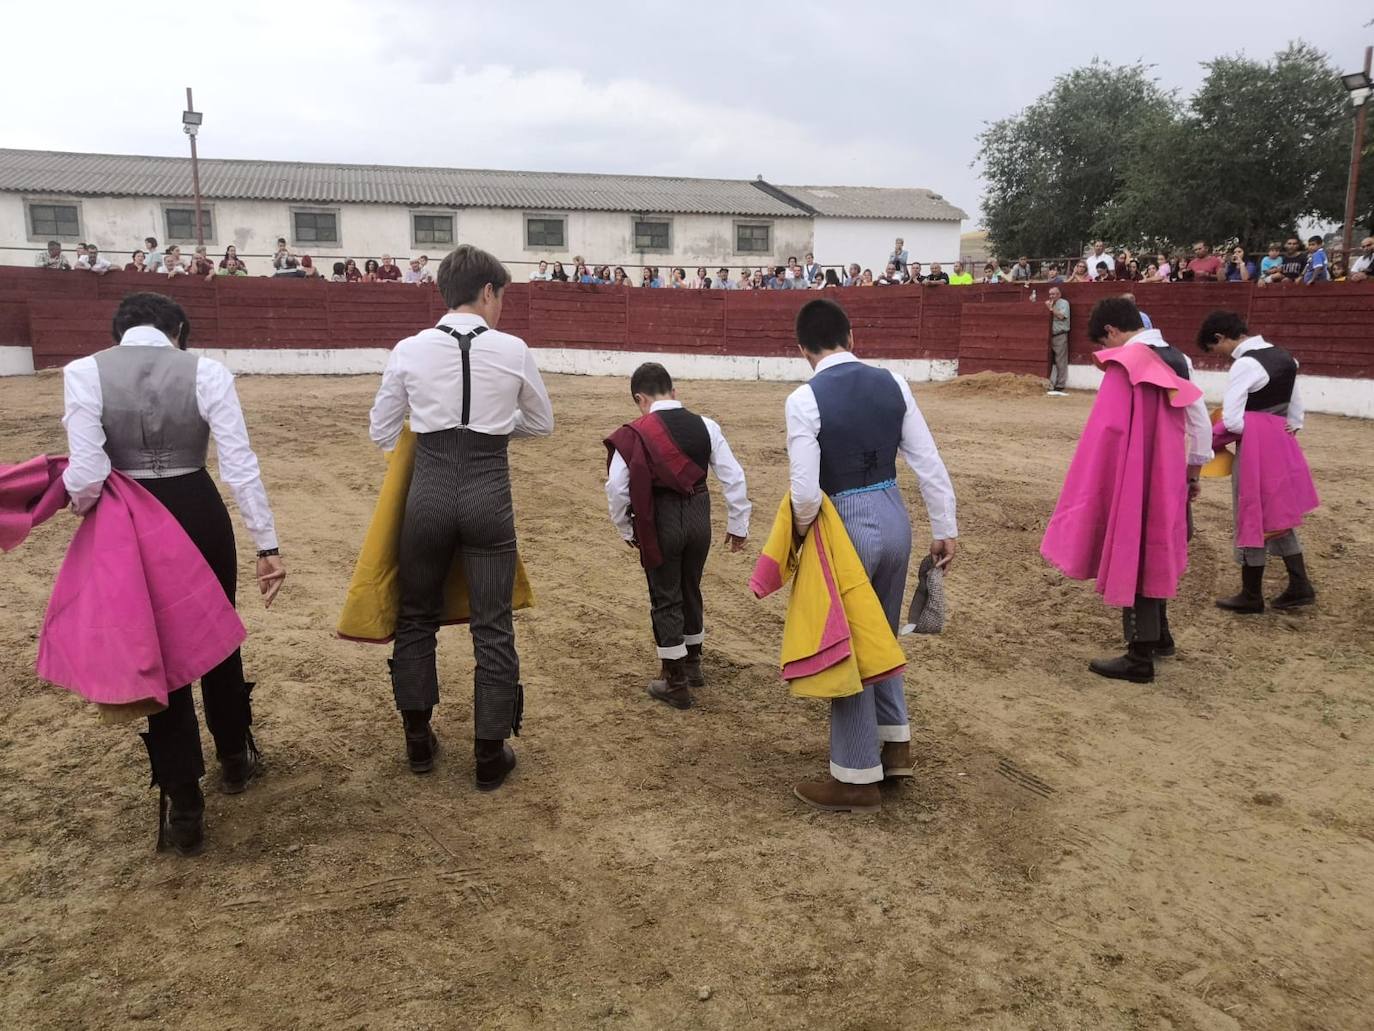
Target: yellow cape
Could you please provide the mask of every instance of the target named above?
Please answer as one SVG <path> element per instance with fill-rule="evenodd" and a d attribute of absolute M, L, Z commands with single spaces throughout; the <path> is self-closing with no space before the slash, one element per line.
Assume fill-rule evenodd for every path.
<path fill-rule="evenodd" d="M 1207 478 L 1223 478 L 1231 476 L 1234 462 L 1234 454 L 1228 448 L 1222 448 L 1215 453 L 1214 458 L 1202 467 L 1200 475 Z M 1214 425 L 1222 419 L 1222 408 L 1216 408 L 1211 413 L 1211 421 Z"/>
<path fill-rule="evenodd" d="M 337 636 L 370 643 L 386 643 L 394 636 L 400 600 L 399 567 L 400 538 L 406 503 L 414 466 L 415 436 L 407 426 L 403 431 L 394 450 L 387 455 L 387 468 L 337 626 Z M 470 615 L 467 585 L 459 556 L 455 555 L 445 586 L 442 619 L 444 624 L 466 622 Z M 534 597 L 523 565 L 518 556 L 513 594 L 513 609 L 533 607 Z"/>
<path fill-rule="evenodd" d="M 792 504 L 789 493 L 783 500 L 751 580 L 751 588 L 759 598 L 778 589 L 790 579 L 793 583 L 785 617 L 780 664 L 792 694 L 803 697 L 836 698 L 860 693 L 865 683 L 901 671 L 906 659 L 839 515 L 829 498 L 823 498 L 821 511 L 799 548 L 794 547 Z M 834 657 L 846 653 L 841 661 Z"/>

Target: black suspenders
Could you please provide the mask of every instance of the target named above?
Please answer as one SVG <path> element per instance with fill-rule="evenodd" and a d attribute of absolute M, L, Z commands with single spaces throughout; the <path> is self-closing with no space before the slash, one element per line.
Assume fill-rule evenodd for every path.
<path fill-rule="evenodd" d="M 485 332 L 488 327 L 478 326 L 468 333 L 461 333 L 449 326 L 439 325 L 434 328 L 446 333 L 458 341 L 460 346 L 463 377 L 463 390 L 461 410 L 461 426 L 467 428 L 470 417 L 470 376 L 471 372 L 470 361 L 470 352 L 472 340 L 478 335 Z"/>

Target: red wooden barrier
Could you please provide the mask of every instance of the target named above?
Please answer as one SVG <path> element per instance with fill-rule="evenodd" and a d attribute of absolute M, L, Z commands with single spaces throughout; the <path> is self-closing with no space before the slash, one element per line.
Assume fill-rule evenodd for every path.
<path fill-rule="evenodd" d="M 964 375 L 985 371 L 1011 372 L 1037 376 L 1045 375 L 1048 366 L 1050 316 L 1048 310 L 1038 304 L 1008 304 L 975 302 L 962 305 L 959 350 L 959 374 Z"/>

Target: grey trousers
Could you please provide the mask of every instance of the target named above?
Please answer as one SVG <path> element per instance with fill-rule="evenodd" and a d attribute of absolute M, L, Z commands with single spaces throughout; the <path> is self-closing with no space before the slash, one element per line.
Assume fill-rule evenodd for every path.
<path fill-rule="evenodd" d="M 1069 362 L 1069 346 L 1067 333 L 1051 334 L 1051 343 L 1052 365 L 1050 379 L 1051 389 L 1062 390 L 1066 388 Z"/>
<path fill-rule="evenodd" d="M 407 500 L 400 549 L 400 604 L 392 661 L 392 682 L 398 710 L 428 709 L 440 700 L 436 663 L 436 641 L 444 601 L 443 588 L 455 554 L 460 557 L 469 590 L 471 635 L 475 654 L 474 693 L 475 738 L 504 739 L 518 726 L 522 695 L 513 624 L 512 601 L 517 555 L 506 446 L 508 439 L 459 429 L 417 435 L 415 467 Z"/>
<path fill-rule="evenodd" d="M 881 743 L 910 741 L 910 730 L 902 673 L 866 686 L 861 693 L 831 701 L 830 750 L 830 773 L 835 779 L 849 783 L 875 783 L 883 779 L 880 751 Z M 899 488 L 893 487 L 884 490 L 840 496 L 832 499 L 894 632 L 901 619 L 911 548 L 911 525 Z"/>
<path fill-rule="evenodd" d="M 1234 555 L 1237 563 L 1246 566 L 1264 567 L 1267 563 L 1267 555 L 1283 558 L 1302 554 L 1302 547 L 1295 530 L 1290 530 L 1266 541 L 1264 547 L 1234 547 Z M 1238 525 L 1238 491 L 1240 460 L 1240 452 L 1243 441 L 1238 441 L 1236 445 L 1236 454 L 1232 475 L 1233 519 Z"/>
<path fill-rule="evenodd" d="M 710 497 L 706 491 L 688 497 L 669 491 L 656 491 L 654 499 L 654 514 L 659 547 L 664 559 L 663 564 L 647 572 L 652 622 L 658 657 L 662 659 L 677 659 L 687 656 L 686 646 L 704 642 L 704 604 L 701 591 L 701 581 L 711 542 Z"/>

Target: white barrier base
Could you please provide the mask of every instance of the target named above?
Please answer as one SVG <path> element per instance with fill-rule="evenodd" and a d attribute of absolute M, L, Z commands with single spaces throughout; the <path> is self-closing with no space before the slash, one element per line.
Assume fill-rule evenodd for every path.
<path fill-rule="evenodd" d="M 1331 377 L 1299 374 L 1298 387 L 1304 409 L 1309 412 L 1332 414 L 1363 418 L 1374 418 L 1374 380 Z M 1195 370 L 1193 379 L 1203 391 L 1206 402 L 1210 405 L 1221 405 L 1228 377 L 1225 372 L 1209 370 Z M 1091 365 L 1070 365 L 1067 383 L 1070 389 L 1097 390 L 1103 378 L 1101 370 Z"/>

